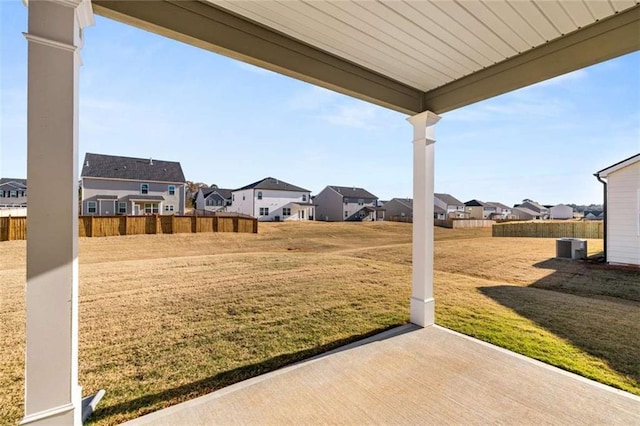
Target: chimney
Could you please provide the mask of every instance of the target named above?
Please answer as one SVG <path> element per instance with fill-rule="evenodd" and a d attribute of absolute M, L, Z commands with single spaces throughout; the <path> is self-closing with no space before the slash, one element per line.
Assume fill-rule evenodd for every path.
<path fill-rule="evenodd" d="M 86 167 L 89 167 L 89 161 L 87 160 L 85 164 Z"/>
<path fill-rule="evenodd" d="M 149 160 L 149 165 L 153 165 L 153 161 L 151 157 Z"/>

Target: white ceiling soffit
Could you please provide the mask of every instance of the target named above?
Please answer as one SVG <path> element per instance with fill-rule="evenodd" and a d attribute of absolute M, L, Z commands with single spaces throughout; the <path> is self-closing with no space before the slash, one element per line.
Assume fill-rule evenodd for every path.
<path fill-rule="evenodd" d="M 481 0 L 454 1 L 285 1 L 263 0 L 206 0 L 212 3 L 316 47 L 426 92 L 539 46 L 636 5 L 634 0 L 615 1 L 599 0 L 543 0 L 531 1 Z"/>
<path fill-rule="evenodd" d="M 589 65 L 640 49 L 640 3 L 633 0 L 530 0 L 356 1 L 290 1 L 256 0 L 154 1 L 149 2 L 94 0 L 97 12 L 153 31 L 401 111 L 411 113 L 427 109 L 443 112 Z M 162 18 L 159 6 L 154 13 L 142 9 L 156 8 L 161 2 L 170 5 L 176 22 Z M 210 29 L 198 31 L 203 16 L 210 20 Z M 194 15 L 181 17 L 184 10 Z M 117 3 L 131 3 L 127 8 Z"/>

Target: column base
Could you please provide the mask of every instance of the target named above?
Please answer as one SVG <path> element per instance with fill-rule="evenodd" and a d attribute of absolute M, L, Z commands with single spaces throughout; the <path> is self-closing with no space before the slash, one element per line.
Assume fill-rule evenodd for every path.
<path fill-rule="evenodd" d="M 28 415 L 23 418 L 20 425 L 41 425 L 62 424 L 73 425 L 76 416 L 74 404 L 67 404 L 62 406 L 56 407 L 46 410 Z"/>
<path fill-rule="evenodd" d="M 426 327 L 434 324 L 435 314 L 435 302 L 433 298 L 426 299 L 422 299 L 411 297 L 410 302 L 410 322 L 421 327 Z"/>

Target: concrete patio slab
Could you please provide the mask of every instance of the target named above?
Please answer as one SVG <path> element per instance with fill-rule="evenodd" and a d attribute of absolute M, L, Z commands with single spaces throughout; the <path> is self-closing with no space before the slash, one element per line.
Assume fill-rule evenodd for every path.
<path fill-rule="evenodd" d="M 421 329 L 409 324 L 298 364 L 248 380 L 204 396 L 130 421 L 128 425 L 297 424 L 457 424 L 580 425 L 601 424 L 640 425 L 640 398 L 438 326 Z"/>

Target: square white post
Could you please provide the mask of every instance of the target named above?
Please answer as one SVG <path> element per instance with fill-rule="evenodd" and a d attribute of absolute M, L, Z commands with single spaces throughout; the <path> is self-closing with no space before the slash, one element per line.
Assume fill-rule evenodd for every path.
<path fill-rule="evenodd" d="M 410 304 L 410 321 L 415 324 L 424 327 L 434 324 L 433 271 L 433 232 L 434 221 L 433 217 L 434 203 L 434 126 L 440 120 L 439 116 L 429 111 L 425 111 L 407 119 L 413 126 L 413 260 L 413 269 L 412 294 Z"/>
<path fill-rule="evenodd" d="M 28 81 L 28 157 L 27 172 L 29 195 L 27 246 L 25 412 L 22 424 L 81 424 L 81 389 L 78 383 L 78 163 L 78 69 L 80 65 L 81 28 L 94 22 L 90 2 L 81 0 L 59 0 L 31 1 L 28 5 Z"/>

